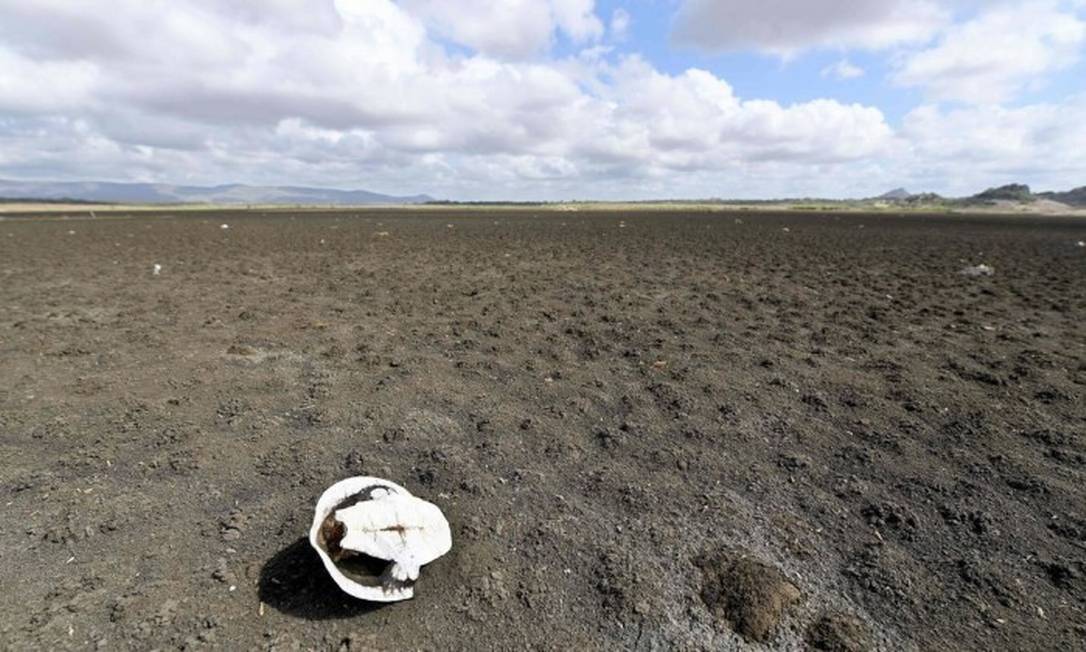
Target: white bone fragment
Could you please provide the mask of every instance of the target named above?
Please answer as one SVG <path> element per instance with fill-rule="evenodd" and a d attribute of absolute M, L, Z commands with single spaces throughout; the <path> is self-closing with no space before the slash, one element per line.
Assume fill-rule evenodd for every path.
<path fill-rule="evenodd" d="M 993 276 L 995 272 L 994 268 L 986 264 L 981 264 L 974 266 L 969 266 L 962 269 L 958 274 L 971 277 L 982 277 L 980 276 L 988 277 Z"/>
<path fill-rule="evenodd" d="M 400 485 L 375 477 L 354 477 L 336 483 L 325 492 L 318 501 L 309 538 L 336 584 L 345 592 L 359 599 L 381 602 L 393 602 L 412 598 L 421 567 L 451 550 L 451 535 L 448 523 L 438 507 L 414 496 Z"/>

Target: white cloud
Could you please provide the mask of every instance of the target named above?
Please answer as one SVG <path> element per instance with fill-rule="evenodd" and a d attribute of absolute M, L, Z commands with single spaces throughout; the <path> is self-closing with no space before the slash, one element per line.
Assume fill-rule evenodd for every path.
<path fill-rule="evenodd" d="M 594 0 L 550 0 L 551 10 L 560 29 L 577 41 L 584 41 L 601 38 L 603 31 L 603 25 L 595 14 L 594 5 Z"/>
<path fill-rule="evenodd" d="M 212 2 L 166 3 L 120 0 L 107 13 L 88 6 L 45 2 L 13 11 L 0 0 L 5 26 L 0 48 L 0 174 L 12 175 L 133 178 L 213 183 L 232 181 L 365 185 L 389 192 L 444 191 L 459 196 L 529 189 L 535 193 L 586 191 L 598 180 L 667 179 L 675 175 L 777 166 L 836 165 L 875 154 L 890 143 L 892 134 L 878 109 L 823 100 L 785 106 L 772 101 L 739 99 L 725 81 L 703 70 L 667 75 L 635 55 L 611 62 L 601 52 L 567 60 L 508 58 L 499 42 L 472 31 L 482 50 L 465 54 L 443 47 L 434 37 L 431 8 L 395 4 L 387 0 L 339 0 L 333 4 L 279 0 L 273 11 L 245 12 Z M 555 28 L 589 44 L 602 34 L 586 1 L 547 3 L 553 27 L 535 31 L 547 39 Z M 92 40 L 17 38 L 15 32 L 44 34 L 55 27 L 69 34 L 93 34 Z M 313 11 L 299 30 L 294 22 L 304 7 Z"/>
<path fill-rule="evenodd" d="M 1086 40 L 1086 23 L 1073 10 L 1060 8 L 1059 3 L 1042 1 L 998 5 L 966 23 L 948 29 L 935 46 L 908 56 L 893 78 L 901 85 L 922 87 L 931 98 L 939 100 L 955 100 L 974 103 L 1004 102 L 1031 85 L 1043 82 L 1046 74 L 1071 66 L 1079 59 Z"/>
<path fill-rule="evenodd" d="M 620 7 L 613 11 L 610 23 L 610 32 L 613 38 L 617 40 L 624 40 L 627 36 L 632 19 L 628 11 Z"/>
<path fill-rule="evenodd" d="M 558 31 L 576 42 L 583 43 L 599 39 L 604 31 L 603 24 L 595 14 L 593 0 L 461 0 L 457 3 L 446 0 L 403 0 L 403 5 L 438 34 L 454 42 L 493 56 L 513 58 L 526 58 L 545 50 Z"/>
<path fill-rule="evenodd" d="M 726 51 L 750 49 L 786 56 L 811 48 L 858 48 L 876 50 L 929 40 L 950 18 L 949 12 L 934 0 L 805 0 L 685 0 L 677 16 L 673 38 L 676 42 L 715 51 Z"/>
<path fill-rule="evenodd" d="M 91 92 L 100 77 L 98 67 L 92 63 L 81 61 L 37 61 L 17 53 L 0 49 L 0 116 L 4 112 L 24 112 L 31 113 L 55 111 L 82 107 L 92 101 Z"/>
<path fill-rule="evenodd" d="M 862 77 L 865 73 L 864 69 L 852 63 L 846 59 L 842 59 L 822 69 L 821 74 L 822 77 L 831 77 L 838 80 L 847 80 Z"/>
<path fill-rule="evenodd" d="M 704 69 L 666 73 L 638 55 L 618 56 L 609 46 L 626 19 L 614 12 L 605 31 L 592 2 L 535 2 L 526 11 L 540 20 L 528 25 L 496 8 L 492 17 L 445 17 L 440 6 L 387 0 L 277 0 L 253 10 L 248 2 L 115 0 L 107 12 L 86 2 L 0 0 L 0 175 L 17 178 L 126 179 L 207 184 L 237 182 L 362 187 L 383 192 L 469 198 L 661 197 L 694 196 L 866 195 L 904 184 L 914 190 L 974 191 L 992 178 L 1016 178 L 1042 185 L 1080 185 L 1086 162 L 1086 101 L 952 110 L 934 105 L 914 110 L 895 133 L 878 108 L 826 99 L 789 104 L 741 96 L 726 80 Z M 806 41 L 793 35 L 762 47 L 901 43 L 910 21 L 893 26 L 883 20 L 880 38 L 861 39 L 844 27 L 820 28 Z M 1041 32 L 1044 43 L 1071 42 L 1081 37 L 1048 21 Z M 551 47 L 555 39 L 582 47 L 576 55 L 556 60 Z M 844 57 L 825 73 L 845 78 L 857 73 Z M 917 3 L 893 2 L 892 17 Z M 466 0 L 456 6 L 482 11 L 484 3 Z M 875 15 L 865 2 L 857 14 Z"/>
<path fill-rule="evenodd" d="M 983 186 L 1020 181 L 1043 187 L 1065 189 L 1084 185 L 1083 172 L 1086 168 L 1086 95 L 1079 95 L 1061 103 L 1036 104 L 1013 108 L 988 105 L 947 110 L 933 105 L 920 106 L 906 115 L 901 132 L 902 139 L 909 144 L 909 153 L 902 158 L 903 167 L 910 170 L 913 179 L 922 186 L 943 188 L 947 192 L 963 194 L 975 192 Z"/>

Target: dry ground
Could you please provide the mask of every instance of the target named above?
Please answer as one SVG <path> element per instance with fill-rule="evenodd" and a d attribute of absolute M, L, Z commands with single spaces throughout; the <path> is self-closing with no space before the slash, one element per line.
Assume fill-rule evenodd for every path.
<path fill-rule="evenodd" d="M 113 216 L 92 220 L 6 219 L 0 225 L 0 643 L 4 649 L 516 649 L 796 649 L 812 643 L 855 649 L 1076 649 L 1086 638 L 1086 280 L 1086 220 L 1037 218 L 642 212 L 428 212 L 239 213 Z M 336 591 L 303 541 L 316 497 L 333 481 L 359 473 L 386 476 L 443 507 L 453 526 L 454 551 L 424 570 L 415 601 L 376 609 L 351 602 Z M 963 278 L 956 271 L 976 262 L 996 267 L 992 278 Z"/>

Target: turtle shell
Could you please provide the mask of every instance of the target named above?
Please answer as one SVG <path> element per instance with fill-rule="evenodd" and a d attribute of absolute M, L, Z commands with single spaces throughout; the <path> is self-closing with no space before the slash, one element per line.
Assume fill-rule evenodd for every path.
<path fill-rule="evenodd" d="M 309 538 L 332 578 L 343 591 L 359 599 L 382 602 L 400 601 L 413 597 L 418 568 L 445 554 L 451 547 L 451 535 L 447 521 L 437 506 L 416 497 L 400 485 L 380 478 L 361 476 L 339 481 L 323 493 L 318 501 Z"/>

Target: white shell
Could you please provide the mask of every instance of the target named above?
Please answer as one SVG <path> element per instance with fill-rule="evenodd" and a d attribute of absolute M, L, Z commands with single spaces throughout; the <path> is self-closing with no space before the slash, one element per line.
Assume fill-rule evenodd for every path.
<path fill-rule="evenodd" d="M 326 569 L 340 588 L 351 596 L 368 601 L 390 602 L 413 598 L 413 582 L 417 579 L 420 567 L 447 553 L 451 548 L 451 535 L 448 523 L 438 507 L 414 496 L 400 485 L 380 478 L 359 476 L 339 481 L 324 492 L 318 502 L 309 536 L 310 543 L 320 556 Z M 322 525 L 334 509 L 336 521 L 343 524 L 346 531 L 339 543 L 340 547 L 391 562 L 379 585 L 373 586 L 360 583 L 344 574 L 321 544 L 320 533 Z M 364 491 L 371 491 L 371 498 L 335 511 L 336 505 Z"/>

